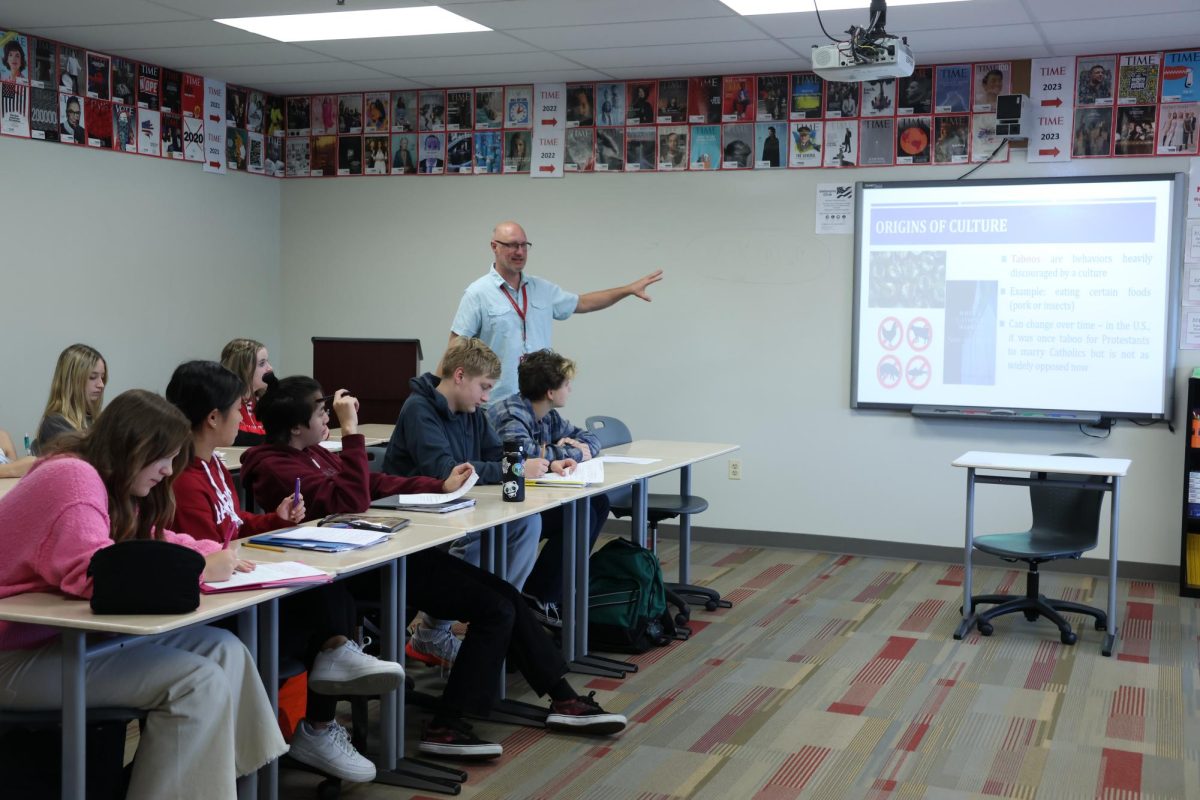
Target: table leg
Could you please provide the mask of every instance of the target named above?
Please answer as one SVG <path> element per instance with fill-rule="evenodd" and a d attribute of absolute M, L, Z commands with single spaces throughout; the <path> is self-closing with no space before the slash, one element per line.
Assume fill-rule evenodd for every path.
<path fill-rule="evenodd" d="M 381 595 L 381 630 L 380 655 L 385 661 L 401 661 L 400 651 L 403 639 L 402 628 L 405 622 L 401 614 L 402 599 L 398 595 L 398 563 L 402 559 L 389 562 L 380 569 Z M 405 686 L 403 681 L 398 689 L 381 696 L 380 721 L 381 739 L 380 762 L 384 770 L 395 770 L 397 758 L 402 757 L 403 728 L 397 724 L 397 715 L 402 713 L 403 702 L 396 699 L 403 697 Z"/>
<path fill-rule="evenodd" d="M 691 531 L 691 514 L 681 514 L 679 525 L 679 558 L 678 571 L 680 584 L 690 584 L 690 553 Z M 686 465 L 680 469 L 680 497 L 688 497 L 691 493 L 691 465 Z"/>
<path fill-rule="evenodd" d="M 590 519 L 590 498 L 584 497 L 568 505 L 574 514 L 573 545 L 575 552 L 574 572 L 577 590 L 575 616 L 574 659 L 567 659 L 571 672 L 623 679 L 626 673 L 638 671 L 638 666 L 632 663 L 594 655 L 589 652 L 588 633 L 589 559 Z M 567 635 L 564 626 L 564 644 Z"/>
<path fill-rule="evenodd" d="M 377 771 L 376 783 L 454 795 L 461 791 L 460 784 L 467 779 L 467 774 L 460 770 L 404 757 L 405 739 L 405 687 L 403 684 L 396 692 L 382 699 L 384 714 L 380 715 L 383 734 L 383 756 L 386 768 Z M 382 653 L 386 657 L 390 654 L 403 663 L 403 627 L 407 620 L 406 597 L 406 559 L 401 557 L 384 569 L 383 586 L 390 584 L 395 593 L 393 603 L 386 602 L 390 592 L 385 591 L 381 623 L 383 632 Z M 393 703 L 395 708 L 390 736 L 388 732 L 387 702 Z M 395 609 L 394 618 L 389 618 L 389 607 Z M 393 749 L 388 749 L 389 738 L 393 744 Z"/>
<path fill-rule="evenodd" d="M 648 479 L 643 478 L 636 481 L 631 485 L 632 495 L 632 518 L 631 522 L 633 539 L 634 543 L 642 547 L 646 547 L 647 531 L 647 509 Z"/>
<path fill-rule="evenodd" d="M 63 661 L 61 668 L 62 696 L 62 772 L 61 795 L 65 800 L 85 797 L 86 788 L 86 631 L 65 628 L 62 632 Z"/>
<path fill-rule="evenodd" d="M 252 606 L 237 614 L 237 635 L 248 650 L 257 664 L 261 657 L 258 645 L 258 623 L 257 606 Z M 237 781 L 237 792 L 238 800 L 257 800 L 259 782 L 267 780 L 266 773 L 268 766 L 264 765 L 255 776 L 244 776 Z"/>
<path fill-rule="evenodd" d="M 265 687 L 270 706 L 274 712 L 278 714 L 279 667 L 278 659 L 279 651 L 279 605 L 277 597 L 263 603 L 259 618 L 259 671 Z M 259 788 L 262 795 L 272 800 L 278 796 L 278 760 L 273 760 L 259 772 Z"/>
<path fill-rule="evenodd" d="M 578 592 L 581 584 L 578 574 L 576 552 L 580 545 L 579 529 L 581 524 L 586 528 L 586 515 L 577 508 L 578 501 L 562 504 L 562 562 L 561 645 L 562 658 L 569 665 L 575 660 L 580 629 L 586 627 L 586 621 L 581 622 L 578 609 L 587 605 L 587 591 Z M 583 542 L 587 543 L 585 531 Z"/>
<path fill-rule="evenodd" d="M 1117 618 L 1117 587 L 1118 549 L 1118 526 L 1120 499 L 1120 477 L 1114 475 L 1112 479 L 1112 494 L 1110 508 L 1110 537 L 1109 576 L 1107 614 L 1107 629 L 1102 645 L 1102 654 L 1107 657 L 1111 656 L 1118 633 Z"/>
<path fill-rule="evenodd" d="M 966 496 L 964 561 L 962 619 L 954 634 L 954 639 L 961 640 L 969 630 L 974 620 L 974 611 L 971 604 L 972 596 L 973 527 L 975 499 L 975 468 L 968 468 Z"/>

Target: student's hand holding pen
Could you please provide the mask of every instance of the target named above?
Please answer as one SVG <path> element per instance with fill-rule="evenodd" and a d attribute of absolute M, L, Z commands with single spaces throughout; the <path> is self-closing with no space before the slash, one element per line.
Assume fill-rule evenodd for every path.
<path fill-rule="evenodd" d="M 276 510 L 276 515 L 281 519 L 288 522 L 296 524 L 302 523 L 305 518 L 306 512 L 304 500 L 302 495 L 288 495 L 281 501 Z"/>
<path fill-rule="evenodd" d="M 524 464 L 525 478 L 535 479 L 544 476 L 549 470 L 551 465 L 549 461 L 544 458 L 528 458 Z"/>
<path fill-rule="evenodd" d="M 206 565 L 201 575 L 201 579 L 208 582 L 212 582 L 228 580 L 235 572 L 249 572 L 254 570 L 254 563 L 237 558 L 234 550 L 222 549 L 204 556 Z"/>

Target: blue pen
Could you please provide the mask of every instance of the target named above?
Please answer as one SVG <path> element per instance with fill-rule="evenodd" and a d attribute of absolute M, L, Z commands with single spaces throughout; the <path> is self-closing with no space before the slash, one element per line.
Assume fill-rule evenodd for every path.
<path fill-rule="evenodd" d="M 300 499 L 300 494 L 301 480 L 299 476 L 295 478 L 293 502 L 293 508 L 299 505 Z"/>
<path fill-rule="evenodd" d="M 27 456 L 31 455 L 31 437 L 27 432 L 24 436 L 24 447 L 25 455 Z"/>

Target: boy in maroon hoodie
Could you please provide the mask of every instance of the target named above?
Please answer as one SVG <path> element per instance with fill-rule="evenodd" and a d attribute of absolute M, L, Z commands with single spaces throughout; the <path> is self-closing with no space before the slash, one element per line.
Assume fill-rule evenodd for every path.
<path fill-rule="evenodd" d="M 473 471 L 469 464 L 458 465 L 445 480 L 426 477 L 408 478 L 369 472 L 364 435 L 357 432 L 359 402 L 343 388 L 327 397 L 315 380 L 301 375 L 284 379 L 288 385 L 270 388 L 259 402 L 257 413 L 266 430 L 266 443 L 252 447 L 242 455 L 242 481 L 262 507 L 272 507 L 295 492 L 295 479 L 300 479 L 300 493 L 305 499 L 308 519 L 320 518 L 331 513 L 366 511 L 373 498 L 396 494 L 453 492 L 463 484 Z M 329 451 L 319 444 L 329 436 L 329 400 L 338 419 L 342 434 L 340 454 Z"/>

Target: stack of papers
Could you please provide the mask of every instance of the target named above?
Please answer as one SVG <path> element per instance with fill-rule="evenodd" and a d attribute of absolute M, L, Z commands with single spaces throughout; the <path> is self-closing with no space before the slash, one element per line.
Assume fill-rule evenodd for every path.
<path fill-rule="evenodd" d="M 237 572 L 228 580 L 216 582 L 202 582 L 200 588 L 202 592 L 208 594 L 288 586 L 327 583 L 332 580 L 331 576 L 316 568 L 297 562 L 281 562 L 277 563 L 258 563 L 252 572 Z"/>
<path fill-rule="evenodd" d="M 248 541 L 258 544 L 281 547 L 286 547 L 323 552 L 339 552 L 367 547 L 387 541 L 391 535 L 387 532 L 341 528 L 300 527 L 253 537 Z"/>
<path fill-rule="evenodd" d="M 603 461 L 594 459 L 577 464 L 566 476 L 548 471 L 544 476 L 537 478 L 526 478 L 526 485 L 541 486 L 552 486 L 581 487 L 596 483 L 602 483 L 605 479 Z"/>
<path fill-rule="evenodd" d="M 339 452 L 343 449 L 343 445 L 340 439 L 336 440 L 331 439 L 320 442 L 320 446 L 331 452 Z"/>

